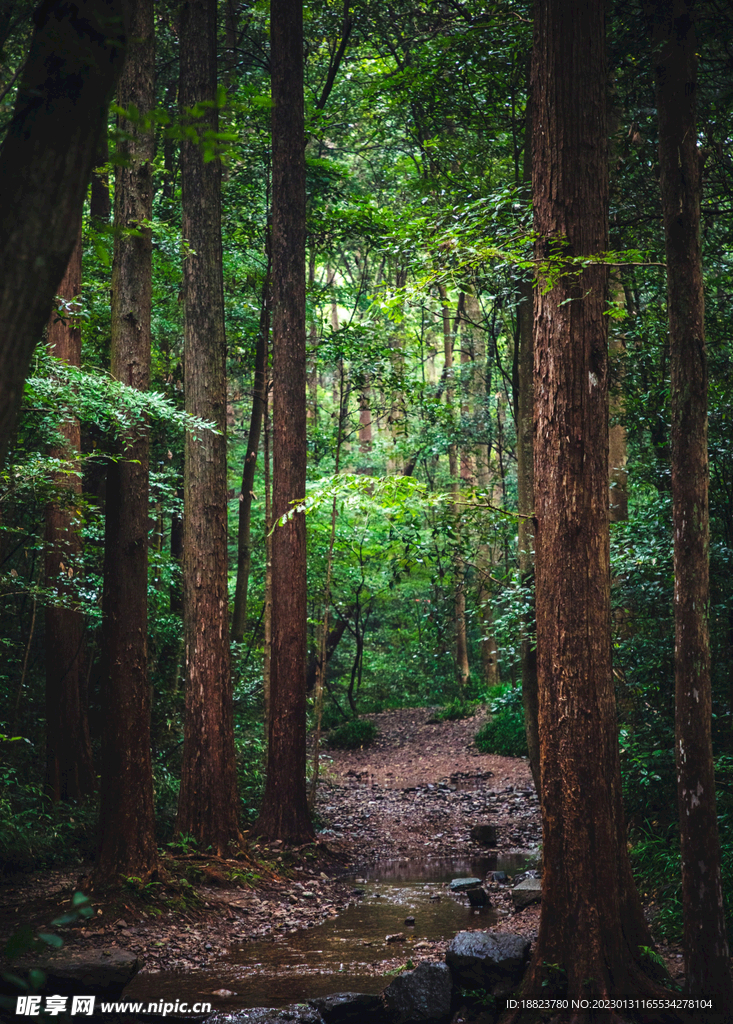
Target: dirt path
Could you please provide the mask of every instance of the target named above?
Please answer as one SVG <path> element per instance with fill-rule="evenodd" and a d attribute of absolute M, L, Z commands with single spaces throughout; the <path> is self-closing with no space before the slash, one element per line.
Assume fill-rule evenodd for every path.
<path fill-rule="evenodd" d="M 353 846 L 357 860 L 372 861 L 395 856 L 462 856 L 485 849 L 497 849 L 503 852 L 534 850 L 542 838 L 538 804 L 527 760 L 478 753 L 472 739 L 486 717 L 482 714 L 456 722 L 433 723 L 431 709 L 399 709 L 369 716 L 380 732 L 373 746 L 360 751 L 329 751 L 326 755 L 318 809 L 325 835 Z M 497 842 L 490 847 L 474 843 L 469 836 L 472 826 L 491 823 L 496 828 Z"/>
<path fill-rule="evenodd" d="M 280 844 L 256 847 L 257 855 L 268 859 L 280 877 L 258 883 L 256 888 L 233 886 L 229 877 L 236 864 L 223 865 L 208 876 L 219 884 L 194 883 L 199 899 L 184 905 L 162 887 L 142 900 L 129 891 L 111 902 L 93 898 L 95 916 L 83 927 L 75 927 L 64 936 L 66 946 L 99 951 L 125 949 L 139 957 L 143 971 L 195 971 L 224 956 L 233 945 L 310 926 L 333 916 L 355 899 L 352 882 L 338 878 L 360 866 L 388 858 L 474 856 L 490 849 L 471 840 L 470 829 L 477 824 L 493 824 L 498 834 L 495 848 L 502 852 L 534 849 L 540 838 L 539 810 L 526 760 L 478 754 L 472 742 L 483 716 L 457 722 L 431 723 L 430 709 L 403 709 L 371 716 L 380 730 L 376 743 L 366 750 L 325 753 L 317 809 L 321 831 L 315 848 L 284 852 Z M 72 893 L 80 886 L 78 871 L 38 873 L 6 884 L 0 891 L 0 941 L 10 934 L 19 919 L 45 925 L 67 907 Z M 530 935 L 536 930 L 536 910 L 528 909 L 521 930 Z M 507 920 L 511 911 L 507 890 L 500 897 Z"/>

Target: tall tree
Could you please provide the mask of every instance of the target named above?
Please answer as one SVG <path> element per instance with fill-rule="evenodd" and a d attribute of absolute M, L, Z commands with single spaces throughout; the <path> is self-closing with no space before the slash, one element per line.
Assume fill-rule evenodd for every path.
<path fill-rule="evenodd" d="M 68 581 L 73 575 L 73 563 L 81 549 L 79 528 L 81 512 L 73 506 L 81 494 L 81 479 L 77 472 L 57 474 L 56 483 L 63 497 L 46 508 L 44 573 L 46 586 L 56 590 L 60 602 L 46 605 L 45 613 L 46 687 L 46 790 L 52 801 L 77 800 L 94 792 L 94 778 L 83 675 L 84 625 L 82 613 L 75 605 L 74 589 Z M 60 308 L 52 314 L 47 340 L 49 351 L 56 358 L 75 366 L 81 366 L 81 333 L 76 304 L 81 292 L 82 241 L 80 230 L 66 272 L 59 288 Z M 55 454 L 63 458 L 80 451 L 80 423 L 73 415 L 61 424 L 59 430 L 65 444 Z"/>
<path fill-rule="evenodd" d="M 38 5 L 29 54 L 20 80 L 14 112 L 0 151 L 0 463 L 4 459 L 17 417 L 31 355 L 51 311 L 53 297 L 65 271 L 78 234 L 84 197 L 116 80 L 121 68 L 125 35 L 122 0 L 88 0 L 73 4 L 61 0 Z"/>
<path fill-rule="evenodd" d="M 534 471 L 536 534 L 536 597 L 540 758 L 544 872 L 540 931 L 522 993 L 531 997 L 561 991 L 574 999 L 646 993 L 654 990 L 642 948 L 652 945 L 630 869 L 622 808 L 617 728 L 611 667 L 608 499 L 608 434 L 606 268 L 601 263 L 582 268 L 566 264 L 555 279 L 541 281 L 535 292 L 535 392 Z M 607 248 L 608 193 L 604 0 L 538 0 L 535 7 L 533 79 L 533 193 L 537 259 L 593 257 Z"/>
<path fill-rule="evenodd" d="M 184 388 L 186 412 L 215 423 L 220 432 L 186 437 L 184 480 L 184 627 L 186 690 L 183 760 L 176 832 L 193 836 L 201 847 L 225 856 L 241 839 L 238 820 L 228 613 L 227 572 L 226 354 L 221 233 L 221 168 L 219 160 L 206 158 L 204 143 L 218 128 L 217 91 L 217 0 L 190 0 L 181 7 L 179 100 L 182 116 L 199 138 L 186 138 L 181 147 L 182 229 L 189 250 L 184 263 Z"/>
<path fill-rule="evenodd" d="M 696 34 L 690 5 L 684 0 L 658 0 L 654 14 L 660 181 L 666 247 L 671 384 L 671 452 L 674 548 L 675 682 L 675 739 L 682 860 L 682 881 L 686 986 L 690 995 L 714 997 L 719 1007 L 733 1008 L 733 989 L 722 896 L 720 856 L 711 737 L 711 690 L 708 618 L 709 606 L 709 537 L 707 417 L 708 383 L 700 229 L 701 160 L 697 145 L 696 109 L 697 87 Z"/>
<path fill-rule="evenodd" d="M 268 239 L 268 267 L 263 284 L 258 337 L 256 346 L 251 413 L 239 500 L 239 517 L 237 541 L 237 570 L 231 634 L 232 641 L 242 641 L 246 627 L 249 580 L 251 564 L 251 513 L 255 472 L 266 399 L 266 356 L 270 326 L 269 285 L 270 272 Z"/>
<path fill-rule="evenodd" d="M 275 522 L 290 510 L 292 501 L 304 498 L 306 479 L 306 372 L 305 237 L 306 221 L 304 105 L 303 94 L 303 0 L 271 0 L 272 162 L 272 246 L 273 442 L 273 517 Z M 260 816 L 254 828 L 255 833 L 298 843 L 313 838 L 306 793 L 306 523 L 302 511 L 276 527 L 272 539 L 272 643 L 271 647 L 269 737 L 266 786 Z"/>
<path fill-rule="evenodd" d="M 147 640 L 149 441 L 147 427 L 134 428 L 124 437 L 117 459 L 108 466 L 106 500 L 103 612 L 104 673 L 102 690 L 103 732 L 100 792 L 100 846 L 94 871 L 98 880 L 115 881 L 120 875 L 146 877 L 155 869 L 157 860 L 150 739 L 150 685 L 148 675 Z M 116 168 L 114 204 L 115 235 L 111 298 L 111 367 L 114 378 L 143 391 L 149 388 L 151 353 L 152 241 L 149 223 L 152 216 L 154 139 L 152 125 L 145 120 L 155 107 L 153 0 L 128 0 L 130 44 L 117 95 L 121 109 L 136 108 L 136 119 L 120 117 L 120 126 L 128 139 L 122 143 L 125 160 Z"/>

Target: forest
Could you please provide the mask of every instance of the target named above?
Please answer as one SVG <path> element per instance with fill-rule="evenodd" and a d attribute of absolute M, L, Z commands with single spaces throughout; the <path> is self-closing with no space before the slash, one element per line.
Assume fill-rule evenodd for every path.
<path fill-rule="evenodd" d="M 538 1021 L 733 1021 L 733 985 L 726 927 L 733 920 L 733 225 L 733 13 L 723 0 L 190 0 L 3 0 L 0 16 L 0 888 L 65 871 L 84 878 L 77 905 L 196 907 L 195 884 L 221 870 L 248 887 L 295 878 L 307 860 L 336 876 L 332 789 L 338 778 L 378 769 L 391 736 L 420 722 L 469 743 L 483 766 L 536 794 L 541 844 L 506 840 L 504 850 L 541 852 L 542 900 L 514 1010 L 497 988 L 475 1020 Z M 541 1010 L 545 999 L 659 1001 L 654 1011 Z M 674 948 L 685 968 L 675 980 L 659 952 Z M 185 858 L 209 865 L 192 877 Z"/>

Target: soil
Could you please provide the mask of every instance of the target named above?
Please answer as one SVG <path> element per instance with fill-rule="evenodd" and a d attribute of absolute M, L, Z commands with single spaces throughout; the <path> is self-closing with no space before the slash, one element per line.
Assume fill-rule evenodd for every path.
<path fill-rule="evenodd" d="M 479 753 L 472 740 L 484 719 L 483 713 L 457 722 L 433 722 L 431 708 L 393 710 L 370 716 L 380 732 L 370 748 L 353 751 L 326 750 L 322 756 L 317 812 L 320 830 L 315 844 L 291 850 L 250 837 L 250 852 L 261 864 L 253 870 L 252 861 L 181 858 L 167 863 L 168 877 L 180 880 L 111 894 L 90 892 L 95 915 L 80 925 L 56 929 L 69 947 L 102 951 L 124 948 L 138 955 L 142 972 L 195 971 L 226 955 L 231 946 L 316 925 L 359 898 L 353 887 L 360 868 L 394 858 L 462 857 L 536 850 L 541 838 L 539 808 L 527 760 Z M 88 888 L 89 878 L 70 871 L 53 871 L 10 879 L 0 890 L 0 942 L 4 943 L 19 921 L 42 927 L 68 908 L 73 892 Z M 538 905 L 514 913 L 509 886 L 485 883 L 500 920 L 496 927 L 536 938 L 539 921 Z M 496 826 L 497 846 L 485 847 L 470 838 L 471 827 L 486 823 Z M 446 943 L 424 943 L 423 959 L 441 959 Z M 662 950 L 675 975 L 680 975 L 679 949 Z M 396 950 L 394 966 L 402 964 Z"/>

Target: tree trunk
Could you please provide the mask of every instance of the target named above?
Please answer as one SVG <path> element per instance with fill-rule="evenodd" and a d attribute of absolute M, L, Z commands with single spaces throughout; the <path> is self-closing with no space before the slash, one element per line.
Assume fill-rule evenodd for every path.
<path fill-rule="evenodd" d="M 272 144 L 272 258 L 274 443 L 273 448 L 273 510 L 275 522 L 290 510 L 292 501 L 305 497 L 306 469 L 306 392 L 305 223 L 306 217 L 303 80 L 303 0 L 271 0 Z M 302 511 L 275 528 L 272 538 L 272 647 L 270 673 L 270 705 L 267 777 L 262 809 L 253 833 L 287 841 L 304 842 L 315 837 L 307 806 L 306 777 L 306 523 Z"/>
<path fill-rule="evenodd" d="M 255 355 L 254 380 L 252 406 L 239 503 L 239 517 L 237 547 L 237 573 L 231 635 L 232 641 L 242 641 L 246 627 L 248 586 L 251 563 L 251 513 L 255 472 L 266 396 L 266 372 L 265 357 L 270 326 L 269 287 L 269 256 L 268 269 L 263 286 L 259 331 Z"/>
<path fill-rule="evenodd" d="M 73 5 L 60 0 L 38 6 L 30 50 L 19 84 L 14 113 L 0 151 L 0 465 L 4 459 L 15 425 L 33 348 L 41 337 L 57 289 L 65 271 L 79 231 L 83 202 L 101 135 L 106 124 L 107 108 L 122 64 L 124 33 L 121 0 L 86 0 Z"/>
<path fill-rule="evenodd" d="M 73 574 L 73 565 L 81 549 L 79 531 L 79 512 L 75 505 L 81 494 L 81 478 L 74 474 L 58 474 L 54 482 L 69 500 L 53 502 L 46 510 L 45 539 L 45 587 L 55 590 L 64 605 L 48 604 L 45 610 L 46 692 L 46 791 L 53 802 L 81 799 L 94 791 L 94 775 L 83 679 L 84 647 L 84 626 L 82 613 L 74 605 L 74 591 L 66 582 Z M 82 253 L 80 231 L 58 295 L 64 300 L 63 319 L 56 313 L 52 314 L 47 340 L 49 350 L 56 358 L 77 367 L 81 365 L 81 329 L 69 304 L 81 294 Z M 62 458 L 80 450 L 80 424 L 73 416 L 60 425 L 60 433 L 67 445 L 53 453 Z"/>
<path fill-rule="evenodd" d="M 686 0 L 660 0 L 655 9 L 656 65 L 660 179 L 666 248 L 671 375 L 671 434 L 674 558 L 676 752 L 681 844 L 686 992 L 692 996 L 713 997 L 718 1008 L 733 1008 L 733 990 L 722 897 L 720 857 L 711 738 L 711 690 L 708 622 L 709 602 L 709 542 L 707 420 L 708 389 L 700 231 L 701 163 L 697 147 L 696 110 L 697 63 L 695 29 Z"/>
<path fill-rule="evenodd" d="M 534 509 L 534 353 L 533 288 L 531 280 L 524 277 L 519 282 L 519 302 L 517 308 L 515 412 L 517 443 L 516 451 L 517 461 L 518 531 L 518 559 L 521 585 L 527 591 L 526 610 L 521 619 L 520 653 L 523 708 L 530 766 L 536 791 L 540 794 L 538 711 L 537 653 L 533 635 L 535 629 L 534 584 L 534 522 L 532 518 Z M 532 171 L 532 105 L 530 96 L 527 101 L 523 174 L 524 183 L 531 191 Z"/>
<path fill-rule="evenodd" d="M 100 844 L 94 872 L 97 881 L 116 882 L 122 876 L 149 877 L 157 864 L 150 737 L 150 691 L 147 660 L 149 437 L 146 427 L 128 432 L 117 461 L 110 463 L 107 474 L 103 611 L 103 636 L 105 673 L 102 694 L 103 731 L 100 794 Z M 114 220 L 116 228 L 112 276 L 111 315 L 111 368 L 113 377 L 143 391 L 149 387 L 151 350 L 152 242 L 148 223 L 152 217 L 154 134 L 143 125 L 122 121 L 120 128 L 131 136 L 124 145 L 127 165 L 118 165 L 115 178 Z M 134 105 L 144 117 L 155 105 L 153 0 L 135 0 L 129 4 L 130 43 L 118 91 L 118 103 L 123 109 Z"/>
<path fill-rule="evenodd" d="M 456 675 L 461 692 L 463 693 L 470 679 L 466 623 L 465 575 L 462 555 L 458 551 L 454 557 L 455 586 L 454 595 L 454 613 L 456 644 Z M 444 349 L 444 363 L 446 379 L 446 402 L 451 420 L 453 420 L 454 388 L 453 359 L 453 345 L 454 339 L 445 285 L 441 283 L 438 287 L 441 302 Z M 457 503 L 460 490 L 457 449 L 454 440 L 448 449 L 451 490 Z M 456 542 L 460 545 L 460 513 L 456 504 L 454 508 L 456 531 Z"/>
<path fill-rule="evenodd" d="M 534 477 L 536 532 L 536 594 L 541 792 L 544 873 L 540 931 L 522 993 L 526 997 L 562 995 L 571 999 L 647 994 L 655 988 L 642 947 L 652 946 L 629 864 L 622 807 L 618 742 L 611 665 L 608 500 L 608 441 L 606 268 L 598 264 L 579 271 L 569 268 L 551 284 L 541 279 L 535 293 L 535 388 Z M 538 0 L 535 9 L 533 83 L 533 186 L 537 259 L 546 259 L 559 249 L 567 257 L 595 255 L 607 248 L 608 184 L 606 145 L 604 5 L 601 0 Z"/>
<path fill-rule="evenodd" d="M 191 249 L 184 263 L 184 391 L 186 412 L 215 423 L 220 433 L 205 432 L 199 437 L 186 436 L 184 480 L 184 562 L 183 569 L 186 694 L 183 759 L 176 828 L 176 833 L 193 836 L 202 850 L 210 847 L 219 855 L 227 855 L 241 840 L 238 818 L 228 615 L 227 568 L 226 355 L 221 234 L 220 163 L 216 160 L 206 161 L 202 146 L 187 138 L 181 146 L 182 233 Z M 179 98 L 182 118 L 196 129 L 200 138 L 218 129 L 216 60 L 217 0 L 188 0 L 181 8 L 180 81 Z M 196 117 L 190 108 L 205 104 Z"/>

